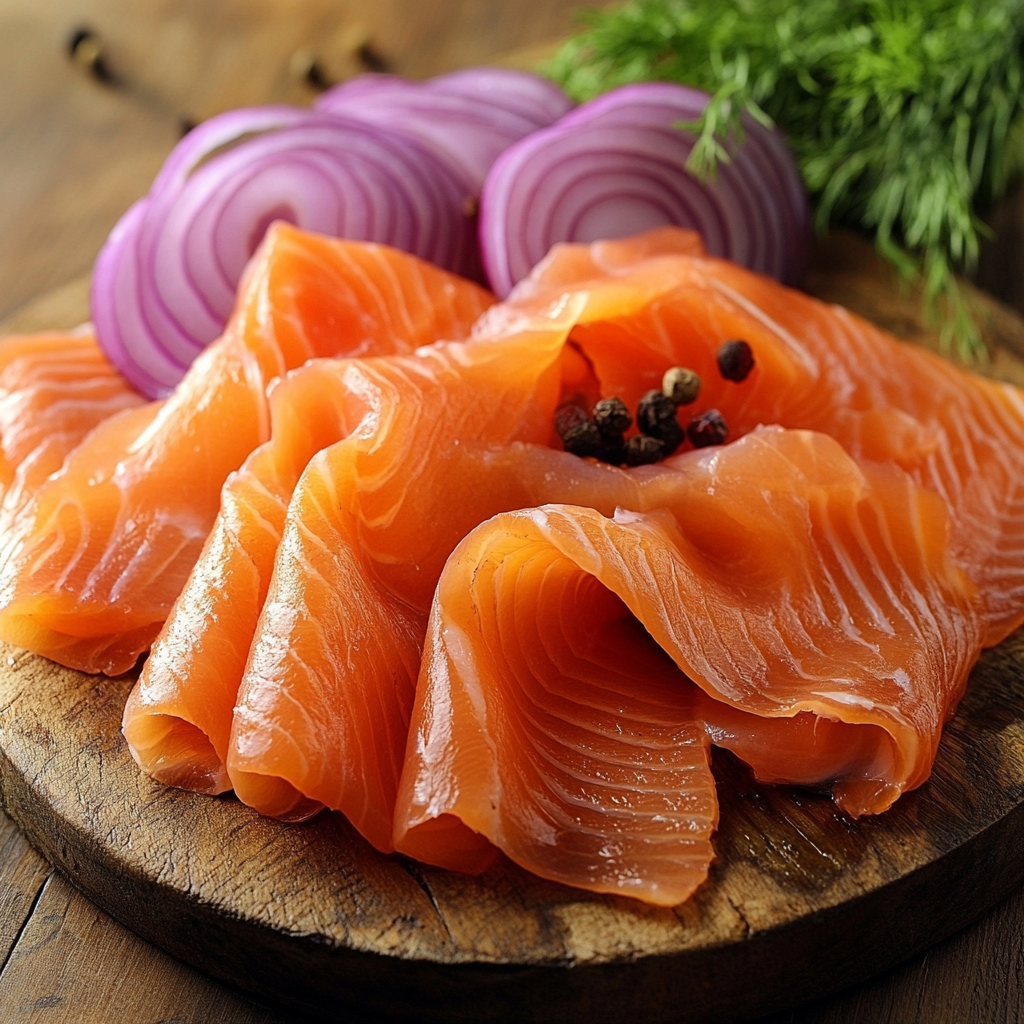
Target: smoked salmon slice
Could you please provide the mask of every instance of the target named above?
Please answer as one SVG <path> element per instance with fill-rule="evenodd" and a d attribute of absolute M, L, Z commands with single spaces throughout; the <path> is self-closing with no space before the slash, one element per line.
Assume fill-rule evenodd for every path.
<path fill-rule="evenodd" d="M 0 536 L 8 530 L 24 504 L 94 427 L 118 412 L 141 405 L 144 401 L 106 359 L 90 328 L 74 331 L 0 337 L 0 524 Z"/>
<path fill-rule="evenodd" d="M 126 706 L 123 730 L 142 768 L 166 782 L 206 792 L 222 792 L 230 780 L 240 797 L 266 813 L 295 818 L 323 805 L 345 810 L 382 849 L 390 848 L 390 822 L 425 625 L 436 581 L 450 551 L 471 528 L 497 512 L 556 498 L 590 503 L 610 514 L 618 504 L 637 505 L 646 476 L 590 464 L 550 447 L 552 410 L 575 364 L 564 360 L 566 323 L 483 343 L 438 345 L 410 357 L 314 361 L 288 375 L 271 394 L 273 435 L 224 487 L 220 513 L 204 550 L 151 653 Z M 316 745 L 317 757 L 293 757 L 296 743 Z M 424 435 L 441 454 L 423 458 Z M 281 722 L 293 708 L 298 719 L 286 729 Z M 360 715 L 369 693 L 376 694 L 364 719 Z"/>
<path fill-rule="evenodd" d="M 220 511 L 198 561 L 159 636 L 125 707 L 124 732 L 132 753 L 146 771 L 164 783 L 213 794 L 231 789 L 224 765 L 233 710 L 252 635 L 265 598 L 290 496 L 305 466 L 316 453 L 351 432 L 342 392 L 324 387 L 324 375 L 311 363 L 272 384 L 269 393 L 273 437 L 250 455 L 238 472 L 230 474 L 222 490 Z"/>
<path fill-rule="evenodd" d="M 195 637 L 195 657 L 226 686 L 232 680 L 238 697 L 233 719 L 226 695 L 216 722 L 212 715 L 193 723 L 211 739 L 232 730 L 227 750 L 215 743 L 238 796 L 264 812 L 294 819 L 326 805 L 343 810 L 380 849 L 391 848 L 391 819 L 423 633 L 432 592 L 448 552 L 471 527 L 510 500 L 492 487 L 473 488 L 474 476 L 487 483 L 491 450 L 547 440 L 551 430 L 544 414 L 558 395 L 557 342 L 546 347 L 526 344 L 434 347 L 415 357 L 312 362 L 289 377 L 278 391 L 297 381 L 337 396 L 339 441 L 314 456 L 293 489 L 276 554 L 267 548 L 254 560 L 270 584 L 262 609 L 246 601 L 247 631 L 237 634 L 239 647 L 251 640 L 247 666 L 233 659 L 228 673 L 206 618 L 191 609 L 242 608 L 233 583 L 218 593 L 204 582 L 202 559 L 167 624 L 167 636 Z M 145 728 L 161 729 L 160 716 L 182 714 L 163 699 L 159 680 L 173 680 L 178 692 L 191 692 L 198 672 L 178 672 L 173 647 L 160 638 L 126 710 L 125 729 L 140 762 L 162 758 L 163 743 L 144 752 L 135 741 Z M 441 460 L 423 460 L 413 440 L 426 430 L 436 438 L 471 438 L 475 443 L 454 445 Z"/>
<path fill-rule="evenodd" d="M 311 358 L 327 355 L 408 352 L 442 338 L 464 338 L 478 314 L 494 300 L 478 286 L 385 247 L 320 238 L 279 223 L 272 227 L 248 271 L 238 305 L 223 337 L 201 355 L 172 396 L 107 421 L 70 454 L 62 469 L 41 487 L 5 546 L 0 571 L 0 637 L 79 670 L 115 674 L 127 670 L 149 646 L 184 585 L 217 515 L 223 482 L 270 433 L 266 389 L 270 381 Z"/>
<path fill-rule="evenodd" d="M 604 394 L 620 394 L 631 406 L 643 391 L 660 385 L 660 373 L 676 359 L 700 373 L 704 384 L 693 414 L 716 408 L 724 414 L 733 440 L 762 422 L 821 431 L 837 439 L 855 458 L 900 464 L 921 486 L 939 493 L 950 508 L 954 554 L 978 585 L 986 608 L 987 644 L 997 643 L 1024 620 L 1024 400 L 1018 389 L 973 375 L 916 346 L 904 344 L 841 307 L 827 305 L 726 261 L 693 254 L 699 242 L 691 232 L 663 227 L 633 239 L 558 246 L 488 319 L 512 321 L 559 307 L 567 295 L 587 297 L 571 340 L 586 351 Z M 715 365 L 716 347 L 729 338 L 744 338 L 753 349 L 757 368 L 741 387 L 722 379 Z"/>
<path fill-rule="evenodd" d="M 617 507 L 659 522 L 680 504 L 680 456 L 661 465 L 627 470 L 582 460 L 560 450 L 552 428 L 555 407 L 566 397 L 623 397 L 631 405 L 674 364 L 698 369 L 705 385 L 693 412 L 721 409 L 738 444 L 764 422 L 813 429 L 838 439 L 854 461 L 832 442 L 795 475 L 781 456 L 772 463 L 785 486 L 816 488 L 848 512 L 861 492 L 876 520 L 838 549 L 855 560 L 835 563 L 804 593 L 814 595 L 831 651 L 808 677 L 789 694 L 744 689 L 738 668 L 702 675 L 689 653 L 663 645 L 686 699 L 687 760 L 676 767 L 696 781 L 706 738 L 730 746 L 765 779 L 819 784 L 842 778 L 836 796 L 852 813 L 877 812 L 927 775 L 941 728 L 981 643 L 992 642 L 1024 613 L 1012 580 L 1018 493 L 1013 471 L 1024 459 L 1024 421 L 1017 392 L 979 380 L 892 340 L 846 314 L 699 254 L 692 234 L 663 230 L 633 241 L 560 248 L 510 299 L 483 314 L 467 343 L 438 345 L 409 356 L 315 362 L 296 375 L 316 374 L 334 404 L 323 437 L 342 435 L 274 496 L 276 524 L 260 542 L 254 575 L 197 570 L 166 628 L 180 643 L 158 643 L 126 713 L 126 732 L 146 769 L 200 789 L 232 784 L 242 799 L 268 814 L 302 818 L 322 806 L 342 810 L 378 849 L 392 848 L 391 819 L 434 589 L 448 556 L 471 529 L 497 513 L 551 503 L 577 506 L 611 522 Z M 822 689 L 819 677 L 843 681 L 835 625 L 856 581 L 869 581 L 856 593 L 871 628 L 921 640 L 916 672 L 934 691 L 930 719 L 905 726 L 850 718 L 849 706 L 878 695 Z M 920 638 L 915 600 L 954 589 L 951 647 L 937 660 L 931 633 Z M 409 824 L 410 844 L 432 831 L 448 832 L 463 866 L 477 866 L 494 848 L 471 829 L 450 829 L 443 814 Z M 737 546 L 758 536 L 758 515 L 742 512 L 751 492 L 738 488 L 738 511 L 701 536 L 713 554 L 728 535 Z M 756 369 L 741 385 L 720 378 L 715 357 L 723 339 L 747 339 L 755 354 Z M 881 642 L 874 664 L 857 643 L 848 652 L 858 685 L 904 679 L 889 672 L 899 651 Z M 785 624 L 815 635 L 781 604 L 760 637 L 764 665 L 778 665 L 770 644 L 786 646 Z M 720 505 L 691 495 L 687 531 L 717 514 Z M 184 697 L 191 680 L 218 677 L 218 698 L 202 709 L 202 694 Z M 974 468 L 982 494 L 949 483 L 959 466 Z M 225 492 L 223 535 L 229 535 L 239 492 Z M 919 374 L 914 387 L 875 382 L 879 374 Z M 221 606 L 231 636 L 207 632 Z M 825 550 L 804 530 L 805 562 Z M 601 584 L 651 631 L 627 598 L 601 579 Z M 602 597 L 606 623 L 622 616 Z M 294 471 L 312 448 L 298 445 Z M 971 533 L 983 529 L 986 548 Z"/>
<path fill-rule="evenodd" d="M 763 778 L 802 783 L 834 782 L 838 805 L 854 815 L 884 811 L 904 789 L 922 783 L 930 769 L 945 716 L 956 704 L 982 642 L 975 587 L 950 557 L 945 504 L 895 467 L 857 464 L 828 436 L 773 427 L 757 431 L 716 452 L 690 453 L 670 459 L 671 491 L 653 512 L 619 511 L 611 518 L 579 506 L 549 506 L 497 516 L 471 533 L 448 559 L 431 613 L 396 816 L 396 849 L 425 862 L 464 870 L 486 864 L 485 839 L 535 874 L 594 891 L 619 893 L 670 906 L 685 900 L 707 875 L 715 817 L 714 784 L 706 758 L 707 740 L 735 749 Z M 814 751 L 797 716 L 828 722 L 831 743 Z"/>

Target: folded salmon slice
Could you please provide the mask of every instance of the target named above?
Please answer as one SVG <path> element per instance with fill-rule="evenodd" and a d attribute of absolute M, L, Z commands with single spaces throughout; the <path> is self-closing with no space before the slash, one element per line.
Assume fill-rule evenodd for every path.
<path fill-rule="evenodd" d="M 594 465 L 548 447 L 552 412 L 564 385 L 566 331 L 549 327 L 544 333 L 479 344 L 446 344 L 409 357 L 315 361 L 288 375 L 272 394 L 273 436 L 225 486 L 220 514 L 206 546 L 127 703 L 123 729 L 141 767 L 163 781 L 211 793 L 227 788 L 226 761 L 238 796 L 267 813 L 292 818 L 326 806 L 346 810 L 382 848 L 390 848 L 390 822 L 426 618 L 434 588 L 448 554 L 470 529 L 497 512 L 555 497 L 590 502 L 611 513 L 618 502 L 636 505 L 645 475 Z M 292 724 L 318 749 L 316 757 L 295 757 Z M 361 716 L 366 693 L 377 693 L 366 721 Z M 236 695 L 238 699 L 230 758 L 227 741 Z M 424 458 L 424 439 L 440 453 Z"/>
<path fill-rule="evenodd" d="M 491 480 L 489 457 L 524 443 L 546 441 L 551 427 L 544 413 L 552 407 L 560 388 L 557 337 L 540 344 L 447 345 L 411 357 L 309 364 L 300 374 L 321 374 L 322 387 L 337 389 L 362 416 L 347 437 L 316 455 L 303 472 L 291 498 L 265 604 L 247 634 L 253 642 L 239 688 L 225 765 L 237 796 L 265 813 L 288 818 L 304 817 L 324 806 L 342 810 L 376 847 L 390 850 L 392 813 L 430 597 L 448 553 L 472 526 L 515 497 Z M 438 458 L 425 458 L 419 442 L 426 436 L 443 449 Z M 164 650 L 158 644 L 150 660 L 162 667 Z"/>
<path fill-rule="evenodd" d="M 237 653 L 252 639 L 247 669 L 238 677 L 241 654 L 233 653 L 216 712 L 205 717 L 143 694 L 176 694 L 190 685 L 173 649 L 156 648 L 126 717 L 129 737 L 167 729 L 168 743 L 140 739 L 135 756 L 152 772 L 172 763 L 177 784 L 190 784 L 189 749 L 173 750 L 177 726 L 141 719 L 180 716 L 206 763 L 195 779 L 225 786 L 222 739 L 231 727 L 226 772 L 241 797 L 265 813 L 301 818 L 322 805 L 343 810 L 379 849 L 391 848 L 387 830 L 430 598 L 446 558 L 469 529 L 497 512 L 550 502 L 587 506 L 611 517 L 616 507 L 647 513 L 673 504 L 676 475 L 670 464 L 626 470 L 591 463 L 550 448 L 554 408 L 563 397 L 621 395 L 632 403 L 675 363 L 700 369 L 706 383 L 695 412 L 714 406 L 725 412 L 735 439 L 765 420 L 823 426 L 859 454 L 904 466 L 919 484 L 929 482 L 934 452 L 980 466 L 991 505 L 986 513 L 962 487 L 950 526 L 957 566 L 984 579 L 985 559 L 956 515 L 990 517 L 985 534 L 998 548 L 1016 527 L 994 500 L 1001 481 L 1016 500 L 1004 470 L 1022 457 L 1016 392 L 970 377 L 903 346 L 848 316 L 715 261 L 695 257 L 692 235 L 660 232 L 634 242 L 566 248 L 552 257 L 510 302 L 494 307 L 479 321 L 470 344 L 441 346 L 411 358 L 368 360 L 317 369 L 360 428 L 313 459 L 291 497 L 262 618 L 255 622 L 257 600 L 235 601 L 230 587 L 199 588 L 179 608 L 246 607 L 231 643 Z M 714 735 L 753 763 L 764 779 L 818 782 L 847 777 L 847 807 L 880 810 L 902 787 L 917 784 L 932 761 L 938 725 L 914 752 L 910 732 L 901 735 L 903 761 L 889 773 L 852 781 L 866 749 L 884 749 L 862 725 L 838 761 L 829 760 L 833 727 L 817 713 L 757 711 L 789 745 L 782 759 L 754 740 L 744 707 L 719 704 Z M 722 380 L 714 362 L 719 344 L 729 337 L 747 338 L 758 364 L 742 386 Z M 911 398 L 871 383 L 876 368 L 899 373 L 923 366 L 936 409 L 915 393 L 920 419 L 911 413 Z M 997 409 L 1004 452 L 993 454 L 986 433 L 944 424 L 943 410 L 955 403 L 981 417 Z M 997 600 L 982 589 L 978 607 L 988 642 L 1021 612 L 1012 589 Z M 205 644 L 202 619 L 184 610 L 179 635 L 196 637 L 192 656 L 210 660 L 196 678 L 219 674 L 219 643 Z M 865 361 L 829 355 L 828 344 L 840 329 L 868 335 Z M 743 291 L 778 290 L 766 307 L 793 302 L 805 314 L 784 327 L 779 309 L 767 314 Z M 933 709 L 939 727 L 958 699 L 961 663 L 954 657 L 947 667 L 946 703 Z M 270 543 L 259 562 L 260 594 L 269 574 Z M 240 685 L 233 726 L 226 718 L 230 692 Z M 803 767 L 795 773 L 793 750 L 804 750 Z M 894 557 L 888 571 L 902 573 Z"/>
<path fill-rule="evenodd" d="M 270 434 L 266 390 L 270 381 L 310 358 L 325 355 L 406 352 L 441 338 L 462 338 L 492 298 L 478 286 L 385 247 L 318 238 L 285 225 L 272 227 L 248 271 L 237 309 L 221 339 L 205 351 L 170 397 L 107 422 L 73 451 L 58 474 L 42 486 L 5 547 L 0 573 L 0 637 L 84 671 L 114 674 L 127 670 L 150 645 L 184 585 L 215 520 L 225 479 Z"/>
<path fill-rule="evenodd" d="M 124 715 L 124 732 L 134 757 L 152 776 L 166 783 L 213 794 L 231 788 L 224 768 L 232 713 L 256 621 L 263 606 L 289 500 L 302 471 L 317 452 L 350 433 L 354 425 L 345 419 L 352 410 L 344 403 L 345 391 L 324 387 L 324 376 L 313 362 L 271 385 L 269 396 L 273 432 L 271 440 L 254 451 L 224 485 L 219 514 L 183 593 L 178 599 L 129 698 Z"/>
<path fill-rule="evenodd" d="M 1017 388 L 979 378 L 918 347 L 904 344 L 841 307 L 829 306 L 731 263 L 694 254 L 693 234 L 665 227 L 633 239 L 557 247 L 511 297 L 481 320 L 481 332 L 559 310 L 569 296 L 586 298 L 570 340 L 586 351 L 604 394 L 620 394 L 631 406 L 645 389 L 660 386 L 661 372 L 679 359 L 701 374 L 704 384 L 699 399 L 685 414 L 719 408 L 729 424 L 731 441 L 763 422 L 821 431 L 837 439 L 855 458 L 894 463 L 906 469 L 917 483 L 940 494 L 950 508 L 954 555 L 979 586 L 986 609 L 987 644 L 997 643 L 1024 620 L 1024 400 Z M 722 379 L 714 362 L 718 345 L 734 337 L 750 342 L 757 368 L 740 386 Z"/>
<path fill-rule="evenodd" d="M 825 435 L 767 427 L 711 454 L 691 453 L 671 460 L 672 484 L 657 511 L 620 511 L 611 518 L 578 506 L 553 506 L 501 515 L 474 530 L 448 559 L 432 610 L 396 815 L 396 849 L 426 862 L 466 870 L 486 864 L 488 840 L 519 864 L 544 877 L 600 892 L 617 892 L 668 906 L 687 898 L 707 874 L 714 823 L 714 785 L 704 751 L 708 738 L 739 753 L 762 778 L 800 783 L 834 782 L 837 803 L 852 814 L 877 813 L 928 775 L 945 717 L 955 706 L 983 640 L 974 585 L 949 556 L 948 516 L 943 502 L 893 466 L 858 465 Z M 826 724 L 828 744 L 806 743 L 816 720 Z"/>
<path fill-rule="evenodd" d="M 144 401 L 107 360 L 90 329 L 58 332 L 0 338 L 0 523 L 0 535 L 8 531 L 18 513 L 50 474 L 58 470 L 66 457 L 94 427 L 118 412 L 141 405 Z"/>

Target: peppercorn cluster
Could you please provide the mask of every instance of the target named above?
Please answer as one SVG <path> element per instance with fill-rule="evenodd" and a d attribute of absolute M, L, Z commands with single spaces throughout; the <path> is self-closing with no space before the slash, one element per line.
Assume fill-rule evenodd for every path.
<path fill-rule="evenodd" d="M 675 365 L 665 372 L 661 390 L 653 389 L 642 395 L 636 410 L 636 422 L 640 433 L 627 439 L 623 436 L 633 423 L 633 417 L 624 401 L 616 397 L 601 399 L 589 414 L 580 404 L 570 402 L 559 406 L 555 414 L 555 427 L 567 451 L 581 457 L 592 457 L 613 465 L 636 466 L 655 463 L 673 454 L 687 437 L 695 449 L 724 443 L 728 436 L 728 425 L 718 410 L 711 409 L 690 418 L 684 431 L 678 417 L 678 408 L 695 403 L 701 389 L 701 378 L 694 370 Z M 718 369 L 724 379 L 739 383 L 746 379 L 754 367 L 754 358 L 749 343 L 741 340 L 730 340 L 720 346 L 717 355 Z"/>

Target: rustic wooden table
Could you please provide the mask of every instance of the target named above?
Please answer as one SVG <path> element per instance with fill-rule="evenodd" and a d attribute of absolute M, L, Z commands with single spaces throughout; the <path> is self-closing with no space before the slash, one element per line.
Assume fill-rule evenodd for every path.
<path fill-rule="evenodd" d="M 110 228 L 130 202 L 142 193 L 180 133 L 182 121 L 196 121 L 231 106 L 272 101 L 307 103 L 314 93 L 295 73 L 312 52 L 326 77 L 337 80 L 380 62 L 400 73 L 423 76 L 545 43 L 568 31 L 574 0 L 182 0 L 0 0 L 0 321 L 33 298 L 85 274 Z M 289 1017 L 228 990 L 142 941 L 91 904 L 32 850 L 13 824 L 0 815 L 0 1021 L 154 1024 L 283 1024 Z M 760 1024 L 884 1024 L 993 1024 L 1024 1019 L 1024 895 L 1021 891 L 962 933 L 888 973 L 831 998 L 765 1019 Z M 1006 275 L 1006 248 L 1019 246 L 1021 214 L 1009 208 L 1000 215 L 1005 247 L 985 260 L 984 281 L 1020 304 L 1024 288 Z M 67 39 L 81 26 L 96 31 L 117 85 L 103 85 L 67 59 Z"/>

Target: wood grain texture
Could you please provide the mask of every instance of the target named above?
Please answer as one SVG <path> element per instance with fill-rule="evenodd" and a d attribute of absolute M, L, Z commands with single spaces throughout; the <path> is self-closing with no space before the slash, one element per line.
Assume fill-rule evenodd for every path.
<path fill-rule="evenodd" d="M 0 333 L 25 334 L 55 330 L 63 330 L 75 328 L 89 319 L 89 299 L 91 275 L 87 274 L 74 279 L 66 284 L 25 305 L 0 322 Z"/>
<path fill-rule="evenodd" d="M 831 990 L 889 966 L 971 921 L 1019 883 L 1024 868 L 1024 632 L 982 658 L 960 712 L 947 728 L 932 780 L 882 817 L 853 822 L 840 816 L 828 798 L 757 785 L 731 756 L 715 758 L 723 811 L 710 880 L 687 905 L 667 910 L 542 882 L 506 861 L 476 879 L 377 854 L 335 813 L 295 827 L 262 818 L 230 798 L 209 799 L 164 787 L 137 772 L 118 731 L 120 713 L 130 680 L 92 678 L 9 648 L 0 655 L 0 786 L 5 808 L 49 860 L 64 869 L 93 901 L 151 941 L 223 979 L 298 1010 L 332 1017 L 345 1010 L 402 1019 L 461 1021 L 688 1021 L 753 1013 Z"/>
<path fill-rule="evenodd" d="M 288 1024 L 288 1018 L 249 1001 L 207 979 L 128 932 L 86 900 L 65 878 L 53 873 L 45 883 L 32 916 L 0 976 L 0 1004 L 11 1018 L 31 1024 L 110 1024 L 115 1021 L 155 1024 L 206 1024 Z M 77 982 L 83 975 L 98 979 L 86 1001 L 79 996 Z M 105 968 L 111 956 L 121 965 L 121 971 L 111 972 Z M 140 993 L 139 978 L 148 979 Z M 187 1015 L 180 1013 L 183 1006 L 189 1007 Z"/>
<path fill-rule="evenodd" d="M 983 921 L 894 970 L 836 998 L 820 1001 L 763 1019 L 757 1024 L 848 1024 L 855 1021 L 876 1024 L 1018 1024 L 1024 1017 L 1024 894 L 1017 893 Z"/>
<path fill-rule="evenodd" d="M 0 978 L 5 969 L 26 923 L 34 911 L 43 886 L 52 875 L 52 868 L 29 844 L 25 837 L 9 818 L 0 817 Z"/>

